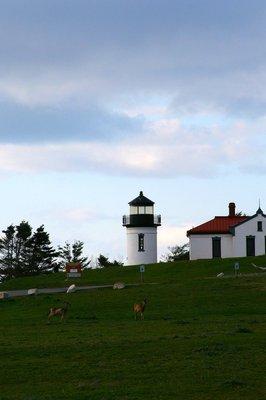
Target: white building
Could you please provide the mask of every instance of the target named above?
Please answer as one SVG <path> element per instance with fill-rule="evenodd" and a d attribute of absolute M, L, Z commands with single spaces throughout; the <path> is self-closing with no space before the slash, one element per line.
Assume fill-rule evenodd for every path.
<path fill-rule="evenodd" d="M 262 255 L 266 254 L 266 217 L 260 207 L 253 216 L 238 216 L 235 212 L 235 203 L 229 203 L 229 216 L 217 216 L 213 219 L 202 224 L 187 231 L 187 236 L 189 237 L 190 249 L 190 260 L 202 259 L 240 257 Z"/>
<path fill-rule="evenodd" d="M 130 210 L 130 215 L 123 215 L 123 224 L 126 228 L 127 238 L 127 252 L 126 265 L 135 265 L 157 263 L 157 227 L 161 225 L 161 215 L 154 215 L 154 202 L 144 196 L 142 190 L 138 197 L 129 202 Z"/>

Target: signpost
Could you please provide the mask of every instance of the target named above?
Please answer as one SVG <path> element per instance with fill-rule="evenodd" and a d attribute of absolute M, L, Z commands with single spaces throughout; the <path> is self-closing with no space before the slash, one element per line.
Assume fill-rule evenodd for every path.
<path fill-rule="evenodd" d="M 139 269 L 140 270 L 141 278 L 141 283 L 143 283 L 143 274 L 145 271 L 145 266 L 143 265 L 141 265 Z"/>
<path fill-rule="evenodd" d="M 239 262 L 235 262 L 234 266 L 235 276 L 239 275 L 239 271 L 240 267 Z"/>

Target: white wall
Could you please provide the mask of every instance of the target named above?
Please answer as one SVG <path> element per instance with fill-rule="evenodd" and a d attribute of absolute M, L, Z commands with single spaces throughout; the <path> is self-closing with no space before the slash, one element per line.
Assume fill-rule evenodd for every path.
<path fill-rule="evenodd" d="M 266 225 L 266 219 L 263 215 L 259 214 L 257 216 L 251 219 L 235 228 L 235 235 L 233 239 L 233 252 L 235 257 L 246 257 L 246 236 L 255 236 L 255 255 L 261 255 L 265 254 L 265 247 Z M 257 229 L 257 222 L 262 220 L 262 228 L 264 230 L 260 233 Z"/>
<path fill-rule="evenodd" d="M 221 237 L 221 258 L 233 257 L 233 240 L 232 235 L 228 234 L 203 234 L 199 235 L 193 234 L 195 235 L 190 235 L 189 239 L 190 249 L 190 260 L 203 259 L 212 259 L 212 237 Z"/>
<path fill-rule="evenodd" d="M 157 261 L 157 227 L 145 227 L 143 228 L 139 227 L 135 228 L 126 228 L 127 234 L 127 254 L 126 265 L 134 265 L 156 263 Z M 145 251 L 138 251 L 138 234 L 144 234 L 144 247 Z"/>
<path fill-rule="evenodd" d="M 241 224 L 235 228 L 235 235 L 225 234 L 190 235 L 189 239 L 190 247 L 190 260 L 203 259 L 212 259 L 212 237 L 221 237 L 221 258 L 234 257 L 246 257 L 246 236 L 255 236 L 255 256 L 265 254 L 266 219 L 262 214 L 258 214 L 253 218 Z M 262 220 L 262 232 L 257 230 L 257 222 Z"/>

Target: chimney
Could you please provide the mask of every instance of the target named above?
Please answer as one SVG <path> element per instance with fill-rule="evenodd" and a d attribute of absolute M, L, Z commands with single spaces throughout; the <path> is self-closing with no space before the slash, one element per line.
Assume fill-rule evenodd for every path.
<path fill-rule="evenodd" d="M 235 212 L 236 206 L 234 202 L 230 202 L 229 205 L 229 217 L 234 217 L 236 215 Z"/>

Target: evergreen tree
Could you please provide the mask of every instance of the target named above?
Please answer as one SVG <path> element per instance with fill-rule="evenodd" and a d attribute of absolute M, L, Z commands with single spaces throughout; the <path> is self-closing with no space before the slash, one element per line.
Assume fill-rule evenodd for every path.
<path fill-rule="evenodd" d="M 97 263 L 99 267 L 103 267 L 118 266 L 123 266 L 123 263 L 119 261 L 115 260 L 113 262 L 109 261 L 109 258 L 101 254 L 100 254 L 98 258 L 97 259 Z"/>
<path fill-rule="evenodd" d="M 66 243 L 62 246 L 58 246 L 58 252 L 60 260 L 60 265 L 64 266 L 66 264 L 71 262 L 72 260 L 72 255 L 71 246 L 69 242 L 64 242 Z"/>
<path fill-rule="evenodd" d="M 83 255 L 83 251 L 84 243 L 80 241 L 75 241 L 72 246 L 72 250 L 73 262 L 77 262 L 81 263 L 83 269 L 89 266 L 90 262 L 90 260 L 88 260 L 88 257 L 84 257 Z"/>
<path fill-rule="evenodd" d="M 75 241 L 72 245 L 68 242 L 65 242 L 64 246 L 59 246 L 58 248 L 58 252 L 60 260 L 60 264 L 62 267 L 66 264 L 72 262 L 81 264 L 82 268 L 84 268 L 88 267 L 91 261 L 92 260 L 88 260 L 88 257 L 83 256 L 83 251 L 84 243 L 80 241 Z"/>
<path fill-rule="evenodd" d="M 123 262 L 119 261 L 115 259 L 114 260 L 112 263 L 113 266 L 123 266 Z"/>
<path fill-rule="evenodd" d="M 100 254 L 98 258 L 97 257 L 97 262 L 100 267 L 108 267 L 112 265 L 107 256 L 106 258 L 104 255 Z"/>
<path fill-rule="evenodd" d="M 40 226 L 32 235 L 32 229 L 28 222 L 22 221 L 19 225 L 15 226 L 11 225 L 5 230 L 3 231 L 3 235 L 0 239 L 0 274 L 2 279 L 6 279 L 14 277 L 37 274 L 45 272 L 53 268 L 54 261 L 57 254 L 51 245 L 48 233 L 44 231 L 44 225 Z"/>
<path fill-rule="evenodd" d="M 3 230 L 3 235 L 0 239 L 0 273 L 2 277 L 6 278 L 10 278 L 20 276 L 24 274 L 24 270 L 25 264 L 24 265 L 25 251 L 28 240 L 31 235 L 32 229 L 27 221 L 22 221 L 19 225 L 15 226 L 11 225 L 5 230 Z"/>
<path fill-rule="evenodd" d="M 32 228 L 27 221 L 23 221 L 18 225 L 16 226 L 15 243 L 15 266 L 16 274 L 17 276 L 28 275 L 27 271 L 28 267 L 28 257 L 30 242 L 30 238 L 32 234 Z"/>
<path fill-rule="evenodd" d="M 26 261 L 28 265 L 28 269 L 27 274 L 32 275 L 43 273 L 52 270 L 54 266 L 54 262 L 58 254 L 55 250 L 51 244 L 50 240 L 49 235 L 44 229 L 44 225 L 41 225 L 32 236 L 29 241 L 26 251 Z"/>
<path fill-rule="evenodd" d="M 0 240 L 0 275 L 3 277 L 14 277 L 15 275 L 15 227 L 11 224 L 7 229 L 2 231 L 4 235 Z"/>

